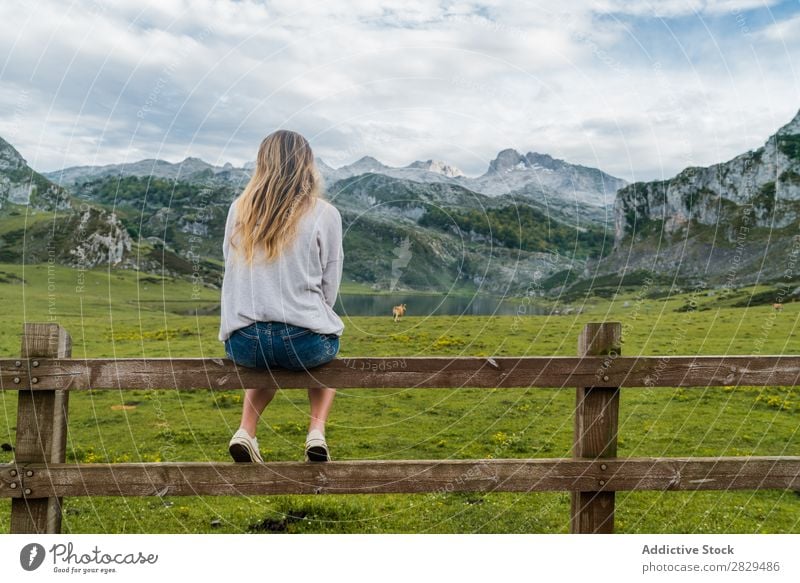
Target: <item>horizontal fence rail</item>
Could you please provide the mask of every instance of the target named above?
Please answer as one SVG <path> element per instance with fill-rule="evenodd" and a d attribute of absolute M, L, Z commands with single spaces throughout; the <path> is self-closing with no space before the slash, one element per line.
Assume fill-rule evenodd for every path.
<path fill-rule="evenodd" d="M 800 356 L 597 357 L 540 357 L 472 357 L 349 358 L 337 360 L 307 372 L 253 370 L 236 365 L 230 360 L 218 358 L 164 358 L 142 359 L 133 358 L 51 359 L 0 359 L 0 389 L 18 390 L 23 386 L 34 391 L 108 389 L 168 389 L 191 390 L 254 388 L 258 387 L 305 388 L 312 386 L 333 386 L 345 388 L 523 388 L 533 387 L 552 388 L 584 386 L 637 387 L 794 386 L 800 382 Z"/>
<path fill-rule="evenodd" d="M 151 496 L 408 493 L 572 491 L 606 492 L 640 490 L 673 491 L 761 489 L 765 488 L 800 489 L 800 457 L 632 458 L 620 460 L 533 459 L 346 461 L 315 464 L 296 462 L 271 462 L 266 464 L 204 463 L 129 463 L 0 465 L 0 497 Z"/>
<path fill-rule="evenodd" d="M 614 531 L 615 492 L 641 490 L 662 491 L 800 489 L 800 457 L 786 456 L 733 457 L 617 458 L 618 417 L 621 387 L 660 387 L 796 386 L 800 377 L 800 356 L 715 356 L 621 357 L 621 323 L 589 323 L 578 338 L 578 357 L 448 357 L 342 358 L 308 372 L 252 370 L 220 358 L 114 358 L 71 359 L 71 336 L 56 323 L 24 323 L 20 358 L 0 359 L 0 390 L 18 390 L 15 460 L 0 466 L 0 498 L 12 499 L 11 533 L 60 533 L 63 498 L 85 496 L 160 496 L 570 491 L 570 530 L 575 533 L 609 533 Z M 305 388 L 318 386 L 345 388 L 569 388 L 576 391 L 572 458 L 529 459 L 336 461 L 320 464 L 288 462 L 253 463 L 205 462 L 67 464 L 65 453 L 69 395 L 77 390 L 235 390 L 245 388 Z"/>

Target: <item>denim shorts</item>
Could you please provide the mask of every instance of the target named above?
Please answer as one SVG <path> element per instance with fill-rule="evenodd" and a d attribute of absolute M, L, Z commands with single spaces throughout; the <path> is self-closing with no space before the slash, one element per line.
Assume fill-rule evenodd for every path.
<path fill-rule="evenodd" d="M 235 330 L 224 343 L 226 355 L 238 365 L 251 368 L 268 369 L 277 367 L 297 371 L 306 370 L 326 363 L 334 359 L 339 349 L 339 337 L 334 334 L 321 334 L 303 327 L 277 322 L 256 322 L 248 326 Z"/>

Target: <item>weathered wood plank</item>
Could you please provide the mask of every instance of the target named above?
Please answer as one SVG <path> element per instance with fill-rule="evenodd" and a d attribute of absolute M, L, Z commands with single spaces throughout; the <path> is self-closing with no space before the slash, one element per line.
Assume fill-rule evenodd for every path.
<path fill-rule="evenodd" d="M 20 388 L 29 386 L 28 363 L 27 359 L 20 358 L 0 359 L 0 389 L 13 390 L 19 390 Z"/>
<path fill-rule="evenodd" d="M 66 437 L 67 392 L 52 390 L 27 390 L 38 387 L 38 370 L 43 358 L 51 357 L 64 358 L 71 356 L 71 339 L 65 329 L 54 323 L 25 323 L 21 340 L 21 357 L 27 365 L 28 373 L 24 384 L 14 385 L 19 388 L 15 453 L 15 464 L 20 465 L 31 463 L 63 462 Z M 59 533 L 61 526 L 61 500 L 54 497 L 49 499 L 12 499 L 11 533 Z M 23 477 L 23 495 L 25 486 Z"/>
<path fill-rule="evenodd" d="M 574 426 L 573 457 L 595 459 L 616 457 L 619 402 L 619 388 L 611 386 L 577 387 Z M 613 533 L 614 523 L 615 495 L 613 491 L 577 491 L 571 493 L 571 533 Z M 609 368 L 621 352 L 621 323 L 587 323 L 578 339 L 578 351 L 581 356 L 604 356 L 603 370 Z M 603 371 L 600 379 L 609 378 Z"/>
<path fill-rule="evenodd" d="M 800 456 L 794 457 L 652 458 L 607 459 L 601 460 L 549 459 L 375 461 L 347 461 L 319 464 L 296 462 L 273 462 L 265 464 L 195 463 L 50 464 L 27 464 L 25 468 L 35 473 L 24 481 L 31 492 L 28 498 L 48 496 L 159 496 L 313 494 L 437 493 L 478 491 L 483 492 L 512 492 L 590 490 L 601 492 L 640 490 L 666 491 L 800 489 Z M 11 467 L 0 465 L 0 476 Z"/>
<path fill-rule="evenodd" d="M 22 482 L 23 478 L 20 467 L 13 463 L 0 465 L 0 498 L 21 498 L 23 495 L 23 487 Z"/>
<path fill-rule="evenodd" d="M 489 358 L 467 357 L 363 358 L 339 359 L 306 373 L 281 370 L 265 371 L 238 367 L 229 360 L 220 358 L 92 359 L 42 359 L 37 370 L 38 383 L 32 386 L 33 390 L 141 389 L 218 390 L 262 387 L 305 388 L 311 386 L 330 386 L 346 388 L 376 388 L 541 387 L 572 388 L 578 386 L 661 387 L 756 386 L 792 386 L 800 383 L 800 356 L 603 357 L 503 357 Z M 17 389 L 21 386 L 2 382 L 3 389 Z"/>

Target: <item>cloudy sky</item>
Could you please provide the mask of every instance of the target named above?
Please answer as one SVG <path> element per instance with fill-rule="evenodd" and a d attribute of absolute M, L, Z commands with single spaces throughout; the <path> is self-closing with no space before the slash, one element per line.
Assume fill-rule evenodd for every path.
<path fill-rule="evenodd" d="M 251 161 L 261 138 L 278 127 L 305 133 L 318 155 L 336 167 L 370 154 L 391 165 L 405 165 L 416 159 L 440 158 L 470 174 L 480 174 L 499 150 L 537 151 L 601 169 L 629 180 L 669 177 L 688 165 L 708 165 L 757 147 L 800 110 L 800 0 L 608 0 L 448 2 L 406 0 L 326 2 L 299 0 L 268 2 L 221 0 L 3 1 L 0 5 L 0 135 L 16 146 L 36 170 L 47 171 L 73 165 L 100 164 L 156 158 L 178 161 L 192 155 L 215 163 Z"/>

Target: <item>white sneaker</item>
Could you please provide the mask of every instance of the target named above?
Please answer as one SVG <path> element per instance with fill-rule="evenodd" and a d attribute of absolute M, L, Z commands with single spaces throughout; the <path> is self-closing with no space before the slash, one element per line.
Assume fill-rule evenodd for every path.
<path fill-rule="evenodd" d="M 305 449 L 305 461 L 310 462 L 327 462 L 331 460 L 327 444 L 323 433 L 319 430 L 314 429 L 309 432 L 306 440 Z"/>
<path fill-rule="evenodd" d="M 249 435 L 245 429 L 239 428 L 233 436 L 229 444 L 229 451 L 235 462 L 252 462 L 265 463 L 259 451 L 258 443 L 256 438 Z"/>

